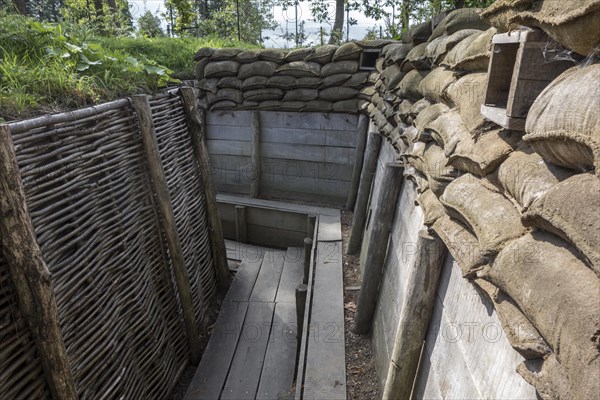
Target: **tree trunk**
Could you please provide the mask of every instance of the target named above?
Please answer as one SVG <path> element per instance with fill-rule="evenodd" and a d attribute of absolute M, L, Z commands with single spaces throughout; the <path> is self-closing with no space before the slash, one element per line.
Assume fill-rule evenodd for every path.
<path fill-rule="evenodd" d="M 343 23 L 344 25 L 345 1 L 343 0 L 336 0 L 335 13 L 335 18 L 333 27 L 329 41 L 329 44 L 334 44 L 340 41 L 342 37 Z"/>
<path fill-rule="evenodd" d="M 27 0 L 14 0 L 15 7 L 18 13 L 22 14 L 23 15 L 28 15 L 27 6 Z"/>
<path fill-rule="evenodd" d="M 465 6 L 465 0 L 455 0 L 455 8 L 457 9 L 466 7 Z"/>
<path fill-rule="evenodd" d="M 401 31 L 403 32 L 409 28 L 410 20 L 410 4 L 411 0 L 404 0 L 402 1 L 401 10 L 401 24 L 402 22 Z"/>
<path fill-rule="evenodd" d="M 94 0 L 95 14 L 96 18 L 100 19 L 103 15 L 103 0 Z"/>
<path fill-rule="evenodd" d="M 113 19 L 116 27 L 119 28 L 121 27 L 119 20 L 118 10 L 116 5 L 116 1 L 114 0 L 107 0 L 108 5 Z"/>

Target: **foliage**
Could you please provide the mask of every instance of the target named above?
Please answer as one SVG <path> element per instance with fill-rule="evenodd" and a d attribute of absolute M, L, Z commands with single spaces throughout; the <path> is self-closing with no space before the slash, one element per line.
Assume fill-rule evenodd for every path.
<path fill-rule="evenodd" d="M 138 20 L 138 34 L 139 34 L 145 37 L 158 37 L 165 36 L 161 26 L 161 22 L 159 17 L 152 14 L 148 9 Z"/>

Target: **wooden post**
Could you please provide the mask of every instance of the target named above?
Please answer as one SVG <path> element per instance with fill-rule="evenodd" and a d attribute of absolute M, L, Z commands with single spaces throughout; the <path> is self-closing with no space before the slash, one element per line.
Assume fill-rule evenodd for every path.
<path fill-rule="evenodd" d="M 56 400 L 74 400 L 78 398 L 59 324 L 57 305 L 51 282 L 51 275 L 42 255 L 28 210 L 23 186 L 9 127 L 0 124 L 0 234 L 2 238 L 4 254 L 9 267 L 9 272 L 17 294 L 19 308 L 26 320 L 29 329 L 35 341 L 37 350 L 52 397 Z"/>
<path fill-rule="evenodd" d="M 415 258 L 408 277 L 406 299 L 401 311 L 383 395 L 383 399 L 390 400 L 398 400 L 410 398 L 417 372 L 422 347 L 434 308 L 438 284 L 446 253 L 446 249 L 442 241 L 423 230 L 419 234 L 416 245 Z"/>
<path fill-rule="evenodd" d="M 229 270 L 227 261 L 226 250 L 216 195 L 216 191 L 213 183 L 209 155 L 205 141 L 205 135 L 204 112 L 198 108 L 196 102 L 197 100 L 196 89 L 186 87 L 180 89 L 182 100 L 187 117 L 188 125 L 192 142 L 199 167 L 206 200 L 209 227 L 210 233 L 211 249 L 216 276 L 219 287 L 224 290 L 228 287 L 230 280 Z"/>
<path fill-rule="evenodd" d="M 401 164 L 393 163 L 387 163 L 385 166 L 380 195 L 374 209 L 372 219 L 372 228 L 368 238 L 364 265 L 360 266 L 363 271 L 362 283 L 354 319 L 353 332 L 361 334 L 365 334 L 369 332 L 378 294 L 392 222 L 394 218 L 403 175 L 403 168 Z"/>
<path fill-rule="evenodd" d="M 381 146 L 382 136 L 377 133 L 369 133 L 368 138 L 367 147 L 364 158 L 364 166 L 361 175 L 357 198 L 354 210 L 351 234 L 348 243 L 347 254 L 351 255 L 355 254 L 360 250 L 363 234 L 365 227 L 368 206 L 373 179 L 375 175 L 379 153 Z"/>
<path fill-rule="evenodd" d="M 256 174 L 250 185 L 250 197 L 256 198 L 259 196 L 260 188 L 261 174 L 260 153 L 261 131 L 261 120 L 259 111 L 255 111 L 252 115 L 252 128 L 253 132 L 252 141 L 252 145 L 251 162 L 254 170 Z"/>
<path fill-rule="evenodd" d="M 297 326 L 297 332 L 298 344 L 300 344 L 301 335 L 302 335 L 306 301 L 307 293 L 308 288 L 306 284 L 299 284 L 296 289 L 295 295 L 296 299 Z M 300 345 L 297 349 L 299 350 Z"/>
<path fill-rule="evenodd" d="M 308 237 L 304 239 L 304 267 L 303 282 L 304 284 L 308 284 L 308 280 L 310 273 L 310 266 L 311 256 L 313 241 L 311 238 Z"/>
<path fill-rule="evenodd" d="M 199 339 L 198 327 L 196 321 L 189 278 L 184 259 L 180 239 L 178 234 L 173 210 L 166 179 L 159 153 L 155 130 L 152 120 L 152 114 L 147 95 L 132 96 L 132 102 L 138 117 L 144 150 L 148 164 L 151 181 L 155 193 L 159 211 L 172 261 L 172 268 L 182 310 L 182 315 L 187 337 L 189 343 L 192 363 L 196 364 L 200 361 L 202 349 Z"/>
<path fill-rule="evenodd" d="M 307 218 L 307 237 L 312 238 L 310 237 L 314 237 L 314 232 L 316 224 L 316 215 L 312 214 L 309 214 Z"/>
<path fill-rule="evenodd" d="M 235 205 L 235 215 L 236 237 L 236 241 L 239 243 L 247 243 L 247 236 L 246 213 L 246 207 L 241 205 Z"/>
<path fill-rule="evenodd" d="M 351 180 L 351 183 L 346 205 L 346 210 L 353 211 L 356 202 L 364 159 L 368 128 L 369 128 L 369 118 L 367 115 L 360 113 L 357 129 L 357 142 L 355 163 Z"/>

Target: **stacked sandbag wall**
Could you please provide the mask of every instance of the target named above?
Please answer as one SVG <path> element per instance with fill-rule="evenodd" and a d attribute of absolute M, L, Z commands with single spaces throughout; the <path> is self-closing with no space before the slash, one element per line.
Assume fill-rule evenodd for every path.
<path fill-rule="evenodd" d="M 528 115 L 526 133 L 506 130 L 481 117 L 480 108 L 484 100 L 492 37 L 502 26 L 491 26 L 478 16 L 481 10 L 464 9 L 449 13 L 433 31 L 425 23 L 409 31 L 402 42 L 386 45 L 377 64 L 379 75 L 369 93 L 372 99 L 366 108 L 373 122 L 405 163 L 405 174 L 415 183 L 426 226 L 444 241 L 463 274 L 494 306 L 510 343 L 525 359 L 517 371 L 534 386 L 542 398 L 594 398 L 600 391 L 600 271 L 600 162 L 600 90 L 600 65 L 589 59 L 558 77 L 536 100 Z M 429 28 L 431 33 L 427 40 L 422 38 Z M 514 333 L 513 326 L 522 328 Z"/>

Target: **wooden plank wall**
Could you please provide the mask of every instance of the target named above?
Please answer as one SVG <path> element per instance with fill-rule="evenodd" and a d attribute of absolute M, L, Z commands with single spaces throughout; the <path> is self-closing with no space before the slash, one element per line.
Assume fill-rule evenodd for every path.
<path fill-rule="evenodd" d="M 349 191 L 356 154 L 358 115 L 313 113 L 298 113 L 261 111 L 260 156 L 261 162 L 260 195 L 281 199 L 312 202 L 333 205 L 344 205 Z M 219 192 L 248 195 L 250 191 L 250 184 L 255 178 L 257 173 L 251 162 L 252 142 L 252 111 L 212 111 L 207 113 L 207 144 L 211 158 L 214 181 Z"/>

